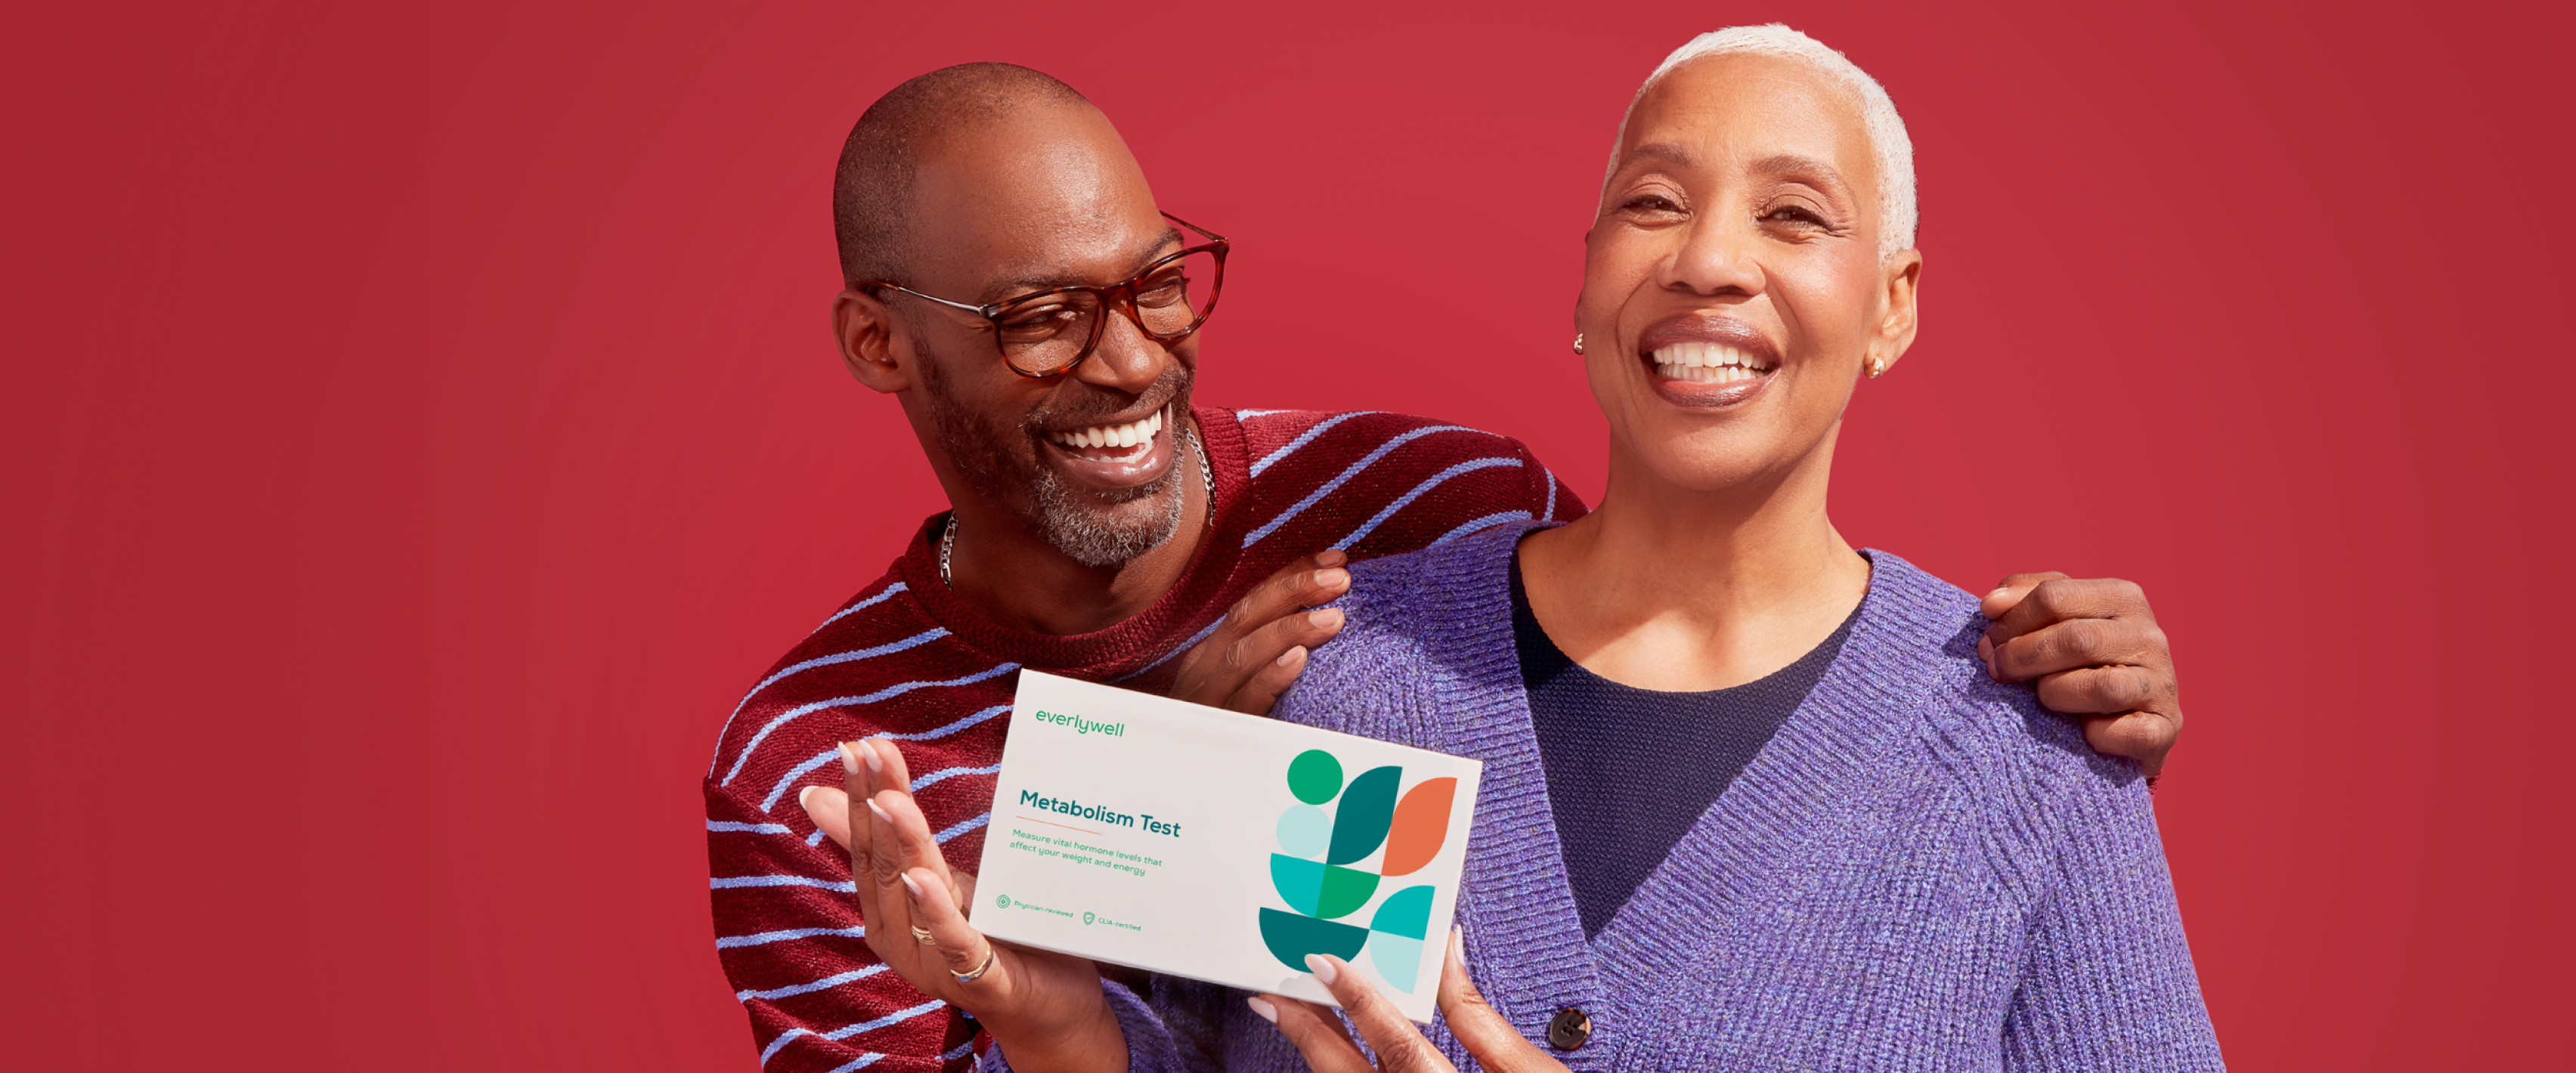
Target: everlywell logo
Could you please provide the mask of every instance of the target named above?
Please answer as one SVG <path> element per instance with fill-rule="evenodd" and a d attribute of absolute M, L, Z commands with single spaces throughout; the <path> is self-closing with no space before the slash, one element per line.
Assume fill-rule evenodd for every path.
<path fill-rule="evenodd" d="M 1375 767 L 1345 781 L 1341 761 L 1319 748 L 1297 755 L 1286 772 L 1287 789 L 1297 801 L 1280 816 L 1271 867 L 1273 886 L 1293 912 L 1264 907 L 1258 916 L 1263 937 L 1273 956 L 1294 970 L 1307 972 L 1304 957 L 1321 952 L 1354 961 L 1364 949 L 1381 976 L 1398 989 L 1411 994 L 1418 978 L 1435 891 L 1429 883 L 1390 890 L 1378 903 L 1366 926 L 1340 922 L 1368 905 L 1386 878 L 1408 875 L 1429 864 L 1444 844 L 1458 780 L 1448 777 L 1425 779 L 1400 794 L 1402 767 Z M 1384 849 L 1373 868 L 1364 862 Z"/>

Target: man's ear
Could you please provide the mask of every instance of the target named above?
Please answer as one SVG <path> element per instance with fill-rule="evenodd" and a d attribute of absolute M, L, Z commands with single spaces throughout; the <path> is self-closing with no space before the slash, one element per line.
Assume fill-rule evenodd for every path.
<path fill-rule="evenodd" d="M 1880 321 L 1870 341 L 1868 349 L 1869 360 L 1881 371 L 1892 367 L 1910 347 L 1916 335 L 1918 323 L 1917 289 L 1923 258 L 1919 250 L 1905 250 L 1892 257 L 1884 271 L 1885 303 Z"/>
<path fill-rule="evenodd" d="M 914 386 L 909 362 L 918 356 L 897 353 L 897 335 L 888 306 L 874 295 L 846 289 L 835 298 L 832 311 L 832 329 L 846 366 L 860 383 L 880 393 L 897 394 Z"/>

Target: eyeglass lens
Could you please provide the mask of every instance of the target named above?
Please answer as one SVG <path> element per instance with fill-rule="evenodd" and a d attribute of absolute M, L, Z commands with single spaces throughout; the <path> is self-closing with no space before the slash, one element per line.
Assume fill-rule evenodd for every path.
<path fill-rule="evenodd" d="M 1015 367 L 1029 373 L 1048 373 L 1070 366 L 1084 357 L 1094 338 L 1103 309 L 1100 294 L 1088 291 L 1061 291 L 1032 296 L 997 313 L 996 324 L 1003 355 Z M 1216 295 L 1220 263 L 1213 251 L 1200 251 L 1160 264 L 1136 285 L 1135 312 L 1148 334 L 1167 340 L 1186 334 L 1206 317 Z"/>

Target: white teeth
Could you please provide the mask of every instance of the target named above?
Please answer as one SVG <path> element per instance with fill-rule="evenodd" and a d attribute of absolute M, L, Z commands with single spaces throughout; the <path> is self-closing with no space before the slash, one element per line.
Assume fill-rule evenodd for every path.
<path fill-rule="evenodd" d="M 1691 342 L 1672 345 L 1653 352 L 1652 357 L 1659 368 L 1723 368 L 1732 367 L 1766 372 L 1771 366 L 1739 350 L 1712 343 Z M 1701 379 L 1676 375 L 1675 379 Z"/>
<path fill-rule="evenodd" d="M 1052 433 L 1049 438 L 1060 445 L 1078 448 L 1130 448 L 1148 444 L 1163 427 L 1163 413 L 1158 411 L 1141 420 L 1118 426 L 1095 426 L 1073 431 Z"/>
<path fill-rule="evenodd" d="M 1671 379 L 1689 382 L 1701 382 L 1724 383 L 1754 379 L 1761 375 L 1760 370 L 1730 365 L 1703 366 L 1663 363 L 1659 362 L 1655 368 L 1658 374 Z"/>

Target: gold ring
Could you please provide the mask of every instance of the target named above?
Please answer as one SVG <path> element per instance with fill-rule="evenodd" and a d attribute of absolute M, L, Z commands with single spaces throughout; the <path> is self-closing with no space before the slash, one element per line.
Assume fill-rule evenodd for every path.
<path fill-rule="evenodd" d="M 934 935 L 927 930 L 918 926 L 912 926 L 910 930 L 917 942 L 923 945 L 937 946 L 937 941 Z"/>
<path fill-rule="evenodd" d="M 970 973 L 960 973 L 950 970 L 951 975 L 960 983 L 971 983 L 983 977 L 996 963 L 998 950 L 988 943 L 988 952 L 986 957 L 976 970 Z"/>

